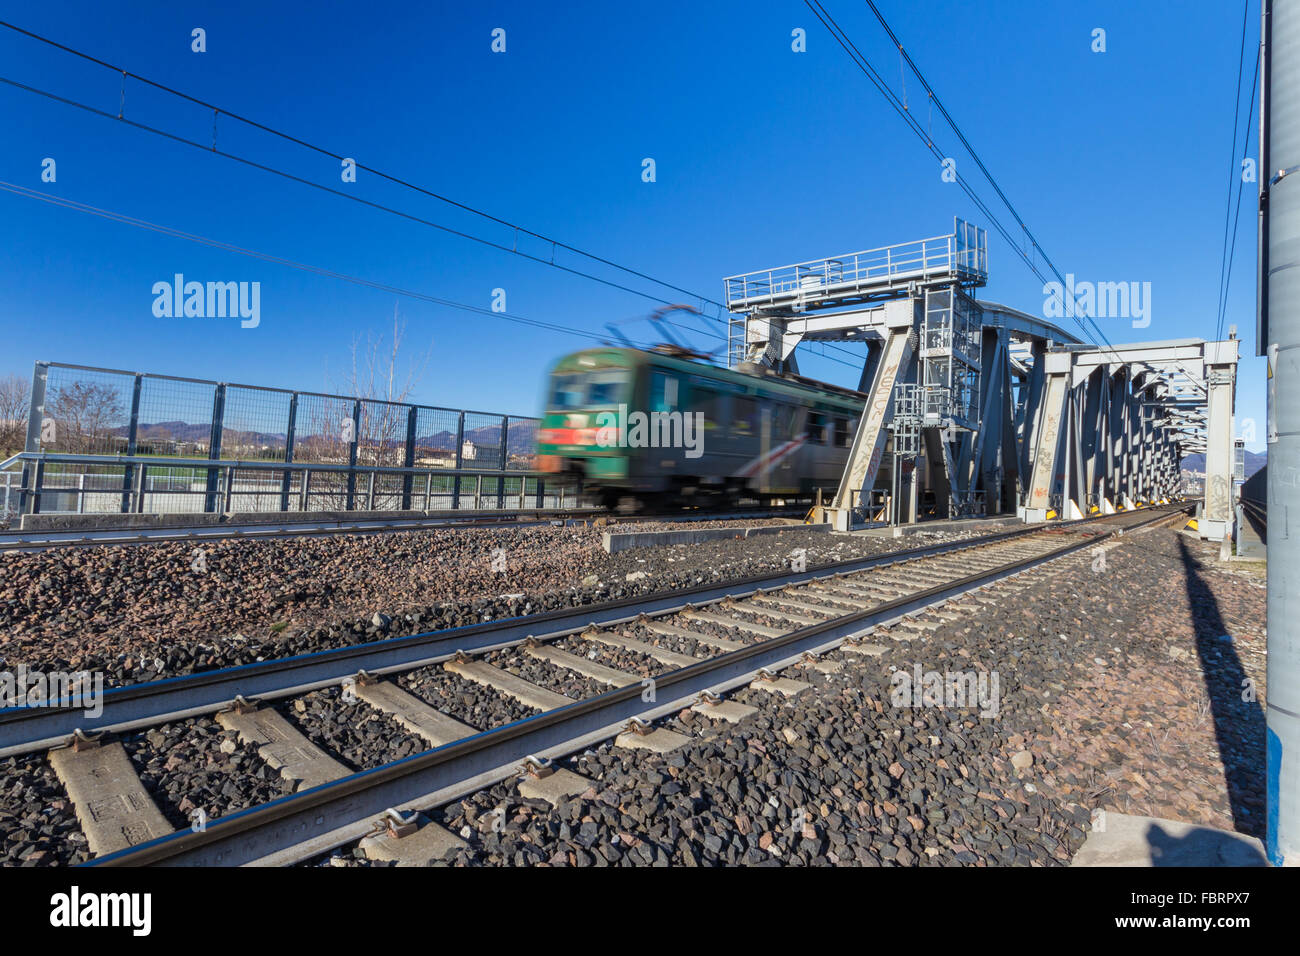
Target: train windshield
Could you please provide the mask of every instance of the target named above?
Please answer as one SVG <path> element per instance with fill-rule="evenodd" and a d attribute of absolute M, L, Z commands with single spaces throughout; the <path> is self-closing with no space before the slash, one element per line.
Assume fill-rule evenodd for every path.
<path fill-rule="evenodd" d="M 617 404 L 621 400 L 623 393 L 625 376 L 623 372 L 595 373 L 590 379 L 587 401 L 588 406 L 609 406 Z"/>
<path fill-rule="evenodd" d="M 601 372 L 557 375 L 553 381 L 550 407 L 554 409 L 570 409 L 614 406 L 624 400 L 627 373 L 623 370 Z"/>
<path fill-rule="evenodd" d="M 584 377 L 580 375 L 559 375 L 554 378 L 550 404 L 552 408 L 564 409 L 581 407 L 584 402 L 586 391 Z"/>

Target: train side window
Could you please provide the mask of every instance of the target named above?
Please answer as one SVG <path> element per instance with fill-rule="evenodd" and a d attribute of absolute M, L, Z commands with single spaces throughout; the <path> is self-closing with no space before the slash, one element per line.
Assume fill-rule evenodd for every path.
<path fill-rule="evenodd" d="M 727 396 L 713 390 L 695 385 L 692 392 L 693 400 L 693 406 L 692 411 L 701 414 L 703 418 L 703 426 L 706 432 L 714 430 L 725 424 L 727 408 Z"/>
<path fill-rule="evenodd" d="M 745 397 L 734 397 L 732 404 L 732 422 L 733 432 L 740 437 L 749 437 L 755 435 L 757 430 L 757 404 L 754 399 Z"/>
<path fill-rule="evenodd" d="M 807 433 L 809 443 L 821 445 L 826 443 L 825 433 L 826 421 L 826 416 L 822 413 L 814 411 L 810 411 L 808 417 Z"/>
<path fill-rule="evenodd" d="M 782 442 L 789 441 L 794 437 L 793 433 L 795 421 L 795 409 L 791 406 L 775 402 L 770 405 L 770 413 L 771 429 L 770 436 L 773 441 Z"/>
<path fill-rule="evenodd" d="M 676 410 L 679 402 L 679 380 L 675 377 L 659 371 L 654 371 L 651 376 L 649 410 L 653 412 L 663 412 Z"/>
<path fill-rule="evenodd" d="M 850 447 L 854 431 L 852 423 L 848 418 L 841 416 L 835 417 L 835 445 L 838 447 Z"/>

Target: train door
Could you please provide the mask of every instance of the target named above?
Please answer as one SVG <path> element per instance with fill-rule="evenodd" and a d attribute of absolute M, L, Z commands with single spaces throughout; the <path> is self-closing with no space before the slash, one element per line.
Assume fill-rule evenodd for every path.
<path fill-rule="evenodd" d="M 807 472 L 814 480 L 814 485 L 825 488 L 833 487 L 837 483 L 840 476 L 834 467 L 833 433 L 830 417 L 824 409 L 812 408 L 807 411 L 805 432 L 807 436 L 808 456 L 807 460 L 810 466 Z"/>
<path fill-rule="evenodd" d="M 637 452 L 649 486 L 660 491 L 670 490 L 674 484 L 691 484 L 694 462 L 685 458 L 683 449 L 650 447 Z M 650 367 L 647 381 L 645 409 L 649 423 L 658 422 L 658 415 L 684 412 L 687 403 L 683 394 L 683 385 L 678 375 L 666 369 Z M 656 428 L 652 423 L 649 428 Z"/>
<path fill-rule="evenodd" d="M 730 422 L 729 441 L 731 452 L 731 466 L 728 470 L 728 476 L 743 478 L 742 484 L 752 488 L 758 487 L 758 482 L 753 480 L 758 476 L 758 470 L 755 466 L 761 455 L 761 426 L 758 401 L 755 397 L 747 395 L 732 395 L 730 403 Z"/>
<path fill-rule="evenodd" d="M 731 466 L 733 454 L 729 437 L 730 396 L 720 391 L 714 382 L 694 376 L 691 381 L 690 411 L 702 415 L 702 432 L 699 439 L 702 454 L 692 462 L 693 474 L 697 475 L 703 484 L 718 486 L 724 483 L 726 476 L 732 473 Z"/>
<path fill-rule="evenodd" d="M 760 456 L 762 464 L 755 486 L 764 493 L 790 493 L 798 490 L 798 466 L 802 453 L 802 444 L 795 429 L 797 411 L 795 407 L 784 403 L 768 401 L 763 403 L 761 413 Z"/>

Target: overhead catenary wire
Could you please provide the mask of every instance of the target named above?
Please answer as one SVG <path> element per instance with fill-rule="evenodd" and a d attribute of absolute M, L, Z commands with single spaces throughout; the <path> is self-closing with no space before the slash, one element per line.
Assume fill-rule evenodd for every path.
<path fill-rule="evenodd" d="M 324 156 L 341 161 L 347 158 L 341 154 L 204 100 L 182 91 L 6 21 L 0 21 L 0 26 L 117 73 L 125 79 L 129 78 L 213 112 Z M 376 168 L 357 162 L 356 168 L 397 185 L 413 190 L 426 196 L 586 258 L 692 297 L 721 307 L 722 303 L 637 270 L 573 246 Z M 537 258 L 502 245 L 487 243 L 528 258 Z"/>
<path fill-rule="evenodd" d="M 0 180 L 0 190 L 61 207 L 228 252 L 394 294 L 460 310 L 471 312 L 516 323 L 568 334 L 603 342 L 605 337 L 592 331 L 573 328 L 444 298 L 297 261 L 188 232 L 168 226 L 151 222 Z"/>
<path fill-rule="evenodd" d="M 1238 231 L 1242 194 L 1244 187 L 1244 177 L 1238 176 L 1237 195 L 1233 220 L 1231 243 L 1228 250 L 1226 275 L 1224 282 L 1215 340 L 1220 340 L 1228 306 L 1228 297 L 1235 253 L 1235 245 Z M 1252 86 L 1250 97 L 1250 106 L 1246 122 L 1248 132 L 1253 121 L 1254 109 L 1254 101 L 1259 69 L 1259 57 L 1258 53 L 1255 67 L 1256 81 Z M 1242 150 L 1249 148 L 1249 133 Z"/>
<path fill-rule="evenodd" d="M 39 95 L 174 141 L 322 191 L 401 218 L 505 251 L 512 251 L 506 246 L 455 229 L 411 213 L 324 185 L 240 155 L 220 150 L 165 130 L 123 117 L 119 117 L 90 105 L 18 82 L 8 77 L 0 76 L 0 82 Z M 669 300 L 566 266 L 520 252 L 516 254 L 607 286 L 663 304 L 671 304 Z M 697 333 L 723 338 L 716 330 L 696 330 Z"/>
<path fill-rule="evenodd" d="M 1221 337 L 1223 318 L 1226 311 L 1227 283 L 1230 279 L 1229 227 L 1233 214 L 1233 192 L 1234 180 L 1238 182 L 1237 197 L 1239 209 L 1241 191 L 1240 186 L 1241 175 L 1237 162 L 1237 145 L 1239 129 L 1241 93 L 1244 73 L 1244 58 L 1249 18 L 1249 0 L 1244 0 L 1236 88 L 1234 98 L 1234 107 L 1225 210 L 1216 314 L 1216 341 Z M 1250 117 L 1253 117 L 1255 84 L 1253 82 L 1250 100 Z M 1247 146 L 1249 142 L 1251 120 L 1248 116 L 1245 137 Z M 1232 227 L 1232 243 L 1235 248 L 1236 223 Z M 1258 50 L 1255 73 L 1258 74 Z"/>
<path fill-rule="evenodd" d="M 942 116 L 1017 223 L 1033 249 L 1041 255 L 1063 286 L 1065 282 L 1039 242 L 985 164 L 955 119 L 948 111 L 938 94 L 904 48 L 900 40 L 873 0 L 864 0 L 898 50 L 900 55 L 917 78 Z M 1097 332 L 1109 346 L 1109 343 L 1101 329 L 1094 324 Z"/>
<path fill-rule="evenodd" d="M 0 189 L 17 195 L 75 211 L 243 256 L 417 300 L 537 328 L 576 336 L 605 344 L 609 337 L 590 330 L 574 328 L 453 300 L 267 253 L 123 214 L 0 180 Z M 693 331 L 661 316 L 660 321 L 688 331 Z M 840 361 L 828 356 L 831 361 Z"/>
<path fill-rule="evenodd" d="M 553 252 L 558 248 L 679 293 L 701 303 L 700 316 L 726 326 L 725 306 L 722 302 L 548 236 L 379 169 L 357 162 L 357 169 L 502 226 L 552 245 L 552 256 L 548 258 L 527 253 L 514 246 L 500 243 L 309 180 L 269 165 L 217 148 L 215 131 L 218 114 L 321 155 L 341 161 L 348 157 L 217 105 L 6 21 L 0 21 L 2 27 L 121 75 L 123 85 L 118 115 L 69 98 L 1 76 L 0 82 L 172 140 L 326 192 L 513 255 L 665 305 L 675 304 L 670 300 L 555 261 Z M 125 81 L 129 78 L 213 112 L 214 137 L 210 145 L 125 117 Z M 707 325 L 697 328 L 679 325 L 684 330 L 724 340 L 726 334 Z M 823 358 L 854 368 L 857 362 L 847 362 L 824 353 Z M 709 315 L 702 307 L 707 304 L 717 307 L 717 315 Z M 852 351 L 832 345 L 834 350 L 855 358 Z"/>
<path fill-rule="evenodd" d="M 1079 314 L 1076 303 L 1065 298 L 1063 292 L 1068 283 L 1018 216 L 1024 232 L 1030 240 L 1030 249 L 1028 253 L 1013 239 L 1007 229 L 960 172 L 953 170 L 954 180 L 1007 243 L 1010 248 L 1017 253 L 1034 275 L 1047 284 L 1047 278 L 1035 263 L 1034 254 L 1040 256 L 1060 284 L 1060 291 L 1054 290 L 1054 294 L 1061 301 L 1064 313 L 1078 324 L 1086 339 L 1101 349 L 1102 345 L 1118 357 L 1113 345 L 1091 316 Z M 915 118 L 853 41 L 818 0 L 805 0 L 805 4 L 823 24 L 841 47 L 934 156 L 942 162 L 947 158 L 931 137 Z M 931 86 L 926 83 L 927 92 L 940 106 Z M 1005 196 L 995 183 L 995 188 L 1006 202 Z M 941 109 L 951 126 L 951 117 Z M 991 179 L 985 167 L 985 175 Z M 977 165 L 982 165 L 976 157 Z"/>

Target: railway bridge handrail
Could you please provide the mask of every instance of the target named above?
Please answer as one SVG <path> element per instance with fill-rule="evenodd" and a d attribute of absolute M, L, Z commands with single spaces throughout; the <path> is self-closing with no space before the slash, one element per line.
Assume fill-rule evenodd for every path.
<path fill-rule="evenodd" d="M 0 472 L 23 465 L 18 493 L 21 514 L 42 514 L 42 498 L 60 495 L 77 498 L 77 513 L 111 513 L 84 506 L 92 496 L 120 498 L 127 504 L 120 513 L 144 513 L 147 496 L 178 496 L 204 499 L 203 511 L 255 510 L 285 512 L 308 512 L 313 501 L 327 500 L 339 510 L 411 510 L 417 501 L 422 503 L 420 510 L 431 510 L 434 497 L 450 498 L 452 509 L 461 507 L 460 498 L 474 498 L 474 507 L 482 507 L 483 500 L 496 498 L 496 508 L 505 507 L 507 497 L 521 506 L 544 507 L 547 476 L 552 479 L 552 495 L 556 490 L 555 476 L 531 469 L 410 467 L 336 463 L 21 452 L 0 463 Z M 192 473 L 186 483 L 203 487 L 156 489 L 148 485 L 151 469 Z M 239 472 L 265 475 L 274 487 L 238 482 Z M 231 506 L 239 499 L 256 501 L 276 500 L 276 506 L 238 509 Z M 327 486 L 312 488 L 312 474 L 336 476 Z M 376 502 L 398 502 L 402 507 L 376 507 Z M 82 467 L 60 473 L 58 466 Z M 394 487 L 385 487 L 384 478 L 394 479 Z M 216 481 L 210 486 L 206 476 L 215 473 Z M 130 478 L 130 487 L 123 488 L 124 475 Z M 95 474 L 84 469 L 110 469 Z M 517 491 L 507 487 L 518 482 Z"/>

